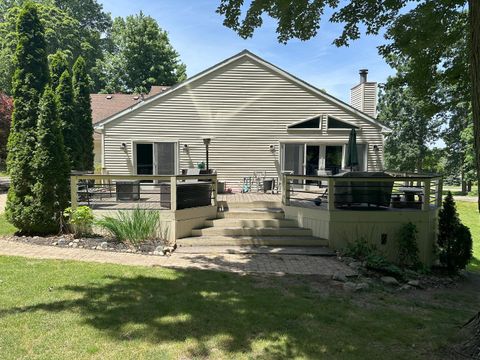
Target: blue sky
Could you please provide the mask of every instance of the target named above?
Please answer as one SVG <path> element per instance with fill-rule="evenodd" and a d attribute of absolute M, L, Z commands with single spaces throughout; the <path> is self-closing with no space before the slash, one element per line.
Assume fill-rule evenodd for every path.
<path fill-rule="evenodd" d="M 235 33 L 222 25 L 222 17 L 215 12 L 220 0 L 138 0 L 134 2 L 125 0 L 101 0 L 105 10 L 116 16 L 124 17 L 141 11 L 155 18 L 161 27 L 168 32 L 172 45 L 180 54 L 182 60 L 187 66 L 187 74 L 191 76 L 243 50 L 247 49 L 296 76 L 348 102 L 350 88 L 358 82 L 358 69 L 368 68 L 370 81 L 384 82 L 393 72 L 378 54 L 376 47 L 384 42 L 383 36 L 364 36 L 347 47 L 337 48 L 330 43 L 341 31 L 341 26 L 323 21 L 318 37 L 306 42 L 292 40 L 286 45 L 277 43 L 274 20 L 266 19 L 262 28 L 256 31 L 252 39 L 243 40 Z"/>

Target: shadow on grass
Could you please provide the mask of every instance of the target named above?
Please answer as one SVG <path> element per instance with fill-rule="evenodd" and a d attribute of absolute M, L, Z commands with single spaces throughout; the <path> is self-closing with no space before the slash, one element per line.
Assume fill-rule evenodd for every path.
<path fill-rule="evenodd" d="M 469 270 L 475 271 L 480 273 L 480 259 L 474 257 L 470 263 L 469 266 Z"/>
<path fill-rule="evenodd" d="M 204 345 L 214 337 L 218 348 L 231 353 L 253 352 L 253 342 L 266 341 L 268 349 L 262 352 L 263 356 L 276 358 L 313 357 L 323 350 L 338 352 L 357 347 L 350 344 L 348 338 L 352 335 L 346 324 L 339 325 L 346 328 L 345 338 L 339 341 L 333 327 L 339 326 L 338 319 L 344 318 L 345 307 L 340 300 L 322 300 L 323 310 L 313 308 L 312 293 L 296 288 L 303 296 L 291 293 L 287 296 L 276 288 L 243 277 L 209 272 L 176 270 L 174 276 L 157 277 L 153 276 L 120 277 L 109 276 L 99 282 L 78 286 L 66 286 L 53 291 L 65 292 L 71 300 L 62 300 L 34 305 L 0 310 L 0 317 L 21 313 L 43 311 L 56 313 L 65 312 L 79 313 L 84 323 L 119 341 L 141 340 L 155 344 L 166 342 L 182 342 L 191 338 L 198 344 L 193 350 L 192 356 L 209 357 L 210 349 Z"/>

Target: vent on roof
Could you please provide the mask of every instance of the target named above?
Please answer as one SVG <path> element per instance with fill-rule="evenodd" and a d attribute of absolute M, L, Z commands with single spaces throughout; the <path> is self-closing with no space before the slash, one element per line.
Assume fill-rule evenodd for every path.
<path fill-rule="evenodd" d="M 107 95 L 106 98 L 108 100 L 110 100 L 114 97 L 111 95 Z"/>

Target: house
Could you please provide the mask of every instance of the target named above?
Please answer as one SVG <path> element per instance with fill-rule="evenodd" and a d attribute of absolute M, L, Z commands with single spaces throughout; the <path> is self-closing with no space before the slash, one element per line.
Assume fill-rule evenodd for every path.
<path fill-rule="evenodd" d="M 360 163 L 359 170 L 377 171 L 383 169 L 383 150 L 384 136 L 390 130 L 376 120 L 376 83 L 367 81 L 367 72 L 362 70 L 360 83 L 352 89 L 350 105 L 303 81 L 248 51 L 245 50 L 175 86 L 151 96 L 142 101 L 129 103 L 128 107 L 122 111 L 114 110 L 112 114 L 95 123 L 95 130 L 99 133 L 102 152 L 101 162 L 104 174 L 124 175 L 147 174 L 164 175 L 177 174 L 183 169 L 194 168 L 206 159 L 205 139 L 209 139 L 209 167 L 216 170 L 219 180 L 225 181 L 228 188 L 240 188 L 244 177 L 252 176 L 254 172 L 264 174 L 268 177 L 280 177 L 283 171 L 289 171 L 295 174 L 316 175 L 319 169 L 330 170 L 334 173 L 345 167 L 345 151 L 351 129 L 356 129 Z"/>
<path fill-rule="evenodd" d="M 101 94 L 103 93 L 90 94 L 91 105 L 92 109 L 92 121 L 94 125 L 110 117 L 139 103 L 147 98 L 160 93 L 168 89 L 168 86 L 156 86 L 151 87 L 150 92 L 142 97 L 140 94 Z M 100 133 L 96 132 L 94 134 L 94 160 L 95 164 L 101 164 L 101 137 Z"/>

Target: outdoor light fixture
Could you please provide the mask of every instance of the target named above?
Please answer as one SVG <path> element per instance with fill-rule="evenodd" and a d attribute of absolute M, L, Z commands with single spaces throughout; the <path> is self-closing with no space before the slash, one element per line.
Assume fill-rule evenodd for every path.
<path fill-rule="evenodd" d="M 271 145 L 273 144 L 269 145 L 269 150 L 272 152 L 276 151 L 275 150 L 275 145 Z"/>
<path fill-rule="evenodd" d="M 126 143 L 121 143 L 120 148 L 120 149 L 125 150 L 126 150 L 126 146 L 127 147 Z"/>
<path fill-rule="evenodd" d="M 203 137 L 203 142 L 206 148 L 206 167 L 207 173 L 209 170 L 209 146 L 211 142 L 212 139 L 209 137 Z"/>
<path fill-rule="evenodd" d="M 189 148 L 188 144 L 184 144 L 183 147 L 184 151 L 188 151 L 189 149 Z"/>
<path fill-rule="evenodd" d="M 377 145 L 373 145 L 373 149 L 376 153 L 377 152 L 379 151 L 379 146 Z"/>

